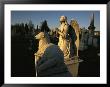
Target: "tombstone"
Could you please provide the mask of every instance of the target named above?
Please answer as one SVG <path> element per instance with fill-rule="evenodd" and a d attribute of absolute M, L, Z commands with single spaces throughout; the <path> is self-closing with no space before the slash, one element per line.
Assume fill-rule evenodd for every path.
<path fill-rule="evenodd" d="M 88 41 L 88 45 L 91 46 L 93 45 L 93 37 L 91 36 L 89 36 Z"/>
<path fill-rule="evenodd" d="M 86 29 L 85 28 L 81 30 L 81 37 L 79 49 L 80 50 L 82 51 L 88 48 L 88 44 L 87 46 L 88 42 L 88 33 Z"/>
<path fill-rule="evenodd" d="M 94 38 L 93 41 L 93 46 L 97 48 L 98 46 L 98 38 Z"/>

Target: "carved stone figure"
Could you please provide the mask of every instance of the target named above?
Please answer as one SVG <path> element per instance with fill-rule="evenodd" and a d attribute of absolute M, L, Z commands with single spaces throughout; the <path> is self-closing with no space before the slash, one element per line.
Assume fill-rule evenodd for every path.
<path fill-rule="evenodd" d="M 77 38 L 75 42 L 76 48 L 75 52 L 76 50 L 75 55 L 76 56 L 78 56 L 78 52 L 80 40 L 79 39 L 80 30 L 78 22 L 75 20 L 71 20 L 70 24 L 73 28 L 75 31 Z"/>
<path fill-rule="evenodd" d="M 64 57 L 63 53 L 59 47 L 60 46 L 55 45 L 51 43 L 50 44 L 50 40 L 48 34 L 44 32 L 40 32 L 39 34 L 35 36 L 37 40 L 38 38 L 39 42 L 39 46 L 38 50 L 35 54 L 35 61 L 36 59 L 35 63 L 37 72 L 36 74 L 39 78 L 39 76 L 42 77 L 68 77 L 72 76 L 68 70 L 67 67 L 64 62 Z"/>
<path fill-rule="evenodd" d="M 64 54 L 64 58 L 67 59 L 73 57 L 74 53 L 73 54 L 72 42 L 71 44 L 72 40 L 70 37 L 69 32 L 69 24 L 67 22 L 67 17 L 65 16 L 61 16 L 60 18 L 60 22 L 61 24 L 58 31 L 59 35 L 59 40 L 58 45 L 63 52 Z"/>
<path fill-rule="evenodd" d="M 36 61 L 40 60 L 38 59 L 41 58 L 44 53 L 45 50 L 48 46 L 50 42 L 49 37 L 47 34 L 48 33 L 40 32 L 39 34 L 34 37 L 37 39 L 39 39 L 39 44 L 37 53 L 35 53 L 36 57 L 35 55 L 36 59 L 35 57 Z M 46 38 L 45 39 L 45 37 L 46 37 Z"/>

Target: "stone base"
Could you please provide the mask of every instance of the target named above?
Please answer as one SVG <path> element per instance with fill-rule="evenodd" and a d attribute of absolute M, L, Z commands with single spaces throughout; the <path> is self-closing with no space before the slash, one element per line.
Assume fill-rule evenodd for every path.
<path fill-rule="evenodd" d="M 72 75 L 73 77 L 77 77 L 78 75 L 79 62 L 82 62 L 84 60 L 79 59 L 77 56 L 73 58 L 69 58 L 68 60 L 65 60 L 65 64 L 66 64 L 69 71 Z"/>

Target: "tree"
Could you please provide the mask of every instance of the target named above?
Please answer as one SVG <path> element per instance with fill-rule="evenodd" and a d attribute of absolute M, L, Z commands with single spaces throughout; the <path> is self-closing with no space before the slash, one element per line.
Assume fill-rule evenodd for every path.
<path fill-rule="evenodd" d="M 29 30 L 28 25 L 26 22 L 25 27 L 26 34 L 28 34 Z"/>
<path fill-rule="evenodd" d="M 41 25 L 41 31 L 43 32 L 46 31 L 44 32 L 49 32 L 51 30 L 49 28 L 46 20 L 44 20 Z"/>
<path fill-rule="evenodd" d="M 29 32 L 32 34 L 33 33 L 34 25 L 30 19 L 28 26 L 29 30 Z"/>

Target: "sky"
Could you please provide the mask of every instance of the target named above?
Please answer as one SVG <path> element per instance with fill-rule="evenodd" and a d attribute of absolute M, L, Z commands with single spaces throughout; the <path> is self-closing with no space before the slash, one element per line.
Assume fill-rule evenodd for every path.
<path fill-rule="evenodd" d="M 35 27 L 35 29 L 38 24 L 40 27 L 40 23 L 45 20 L 47 20 L 48 25 L 50 29 L 55 29 L 53 28 L 59 27 L 60 23 L 59 20 L 60 16 L 65 15 L 63 16 L 67 16 L 67 20 L 70 25 L 70 20 L 73 19 L 77 20 L 77 21 L 79 24 L 80 28 L 86 27 L 85 28 L 87 29 L 90 24 L 90 19 L 92 15 L 93 12 L 94 14 L 94 24 L 96 28 L 95 30 L 97 31 L 98 30 L 99 32 L 100 28 L 100 11 L 12 11 L 11 14 L 11 24 L 22 23 L 28 23 L 29 21 L 30 20 L 31 20 Z"/>

